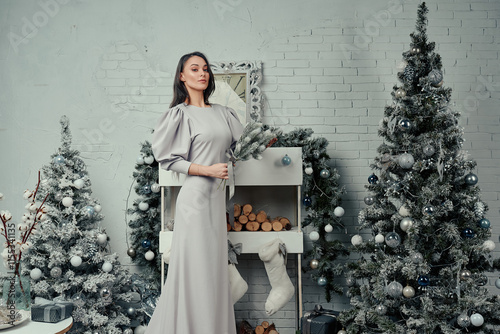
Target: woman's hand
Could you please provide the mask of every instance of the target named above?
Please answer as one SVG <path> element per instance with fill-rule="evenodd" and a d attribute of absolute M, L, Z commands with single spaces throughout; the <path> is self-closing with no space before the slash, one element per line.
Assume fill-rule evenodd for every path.
<path fill-rule="evenodd" d="M 228 170 L 227 163 L 218 163 L 208 166 L 199 165 L 194 163 L 190 165 L 188 173 L 190 175 L 205 176 L 223 179 L 228 179 Z"/>

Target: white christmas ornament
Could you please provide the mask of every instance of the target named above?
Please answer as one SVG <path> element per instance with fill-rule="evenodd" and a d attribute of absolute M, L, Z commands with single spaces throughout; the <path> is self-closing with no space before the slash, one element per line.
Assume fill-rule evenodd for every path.
<path fill-rule="evenodd" d="M 62 204 L 66 207 L 71 207 L 73 203 L 73 199 L 70 197 L 64 197 L 62 200 Z"/>
<path fill-rule="evenodd" d="M 95 212 L 99 213 L 100 212 L 102 211 L 102 206 L 98 204 L 97 203 L 94 207 Z"/>
<path fill-rule="evenodd" d="M 361 236 L 362 235 L 356 234 L 358 235 L 354 235 L 351 239 L 351 241 L 352 245 L 357 246 L 362 244 L 363 240 Z"/>
<path fill-rule="evenodd" d="M 3 193 L 0 193 L 0 200 L 3 200 L 4 196 Z"/>
<path fill-rule="evenodd" d="M 327 224 L 324 228 L 325 232 L 329 233 L 333 231 L 333 226 L 331 224 Z"/>
<path fill-rule="evenodd" d="M 136 163 L 139 165 L 145 164 L 144 163 L 144 158 L 142 154 L 140 155 L 138 155 L 136 159 Z"/>
<path fill-rule="evenodd" d="M 342 217 L 344 215 L 345 211 L 342 207 L 339 206 L 334 209 L 334 215 L 337 217 Z"/>
<path fill-rule="evenodd" d="M 483 325 L 484 321 L 484 319 L 482 315 L 478 313 L 474 313 L 470 316 L 470 320 L 473 326 L 479 327 Z"/>
<path fill-rule="evenodd" d="M 315 241 L 319 240 L 320 235 L 319 234 L 317 231 L 313 231 L 309 233 L 309 236 L 310 240 Z"/>
<path fill-rule="evenodd" d="M 153 193 L 157 193 L 161 190 L 161 186 L 157 183 L 153 183 L 151 186 L 151 190 Z"/>
<path fill-rule="evenodd" d="M 489 251 L 493 251 L 494 250 L 496 246 L 494 242 L 491 240 L 486 240 L 485 242 L 484 240 L 483 247 L 484 249 Z"/>
<path fill-rule="evenodd" d="M 102 266 L 102 270 L 107 273 L 111 272 L 113 268 L 113 265 L 109 262 L 104 262 Z"/>
<path fill-rule="evenodd" d="M 311 167 L 306 167 L 304 170 L 304 171 L 307 175 L 311 175 L 313 172 L 313 168 Z"/>
<path fill-rule="evenodd" d="M 149 209 L 149 204 L 146 202 L 140 202 L 138 205 L 138 206 L 141 211 L 145 211 Z"/>
<path fill-rule="evenodd" d="M 404 204 L 403 206 L 401 206 L 399 210 L 399 214 L 404 217 L 406 217 L 410 215 L 410 213 L 408 209 Z"/>
<path fill-rule="evenodd" d="M 107 235 L 103 233 L 101 233 L 97 235 L 97 243 L 102 246 L 106 244 L 107 242 Z"/>
<path fill-rule="evenodd" d="M 82 179 L 78 179 L 74 181 L 73 184 L 77 189 L 82 189 L 84 186 L 84 180 Z"/>
<path fill-rule="evenodd" d="M 71 265 L 74 267 L 79 267 L 82 263 L 82 258 L 79 256 L 73 256 L 70 260 Z"/>
<path fill-rule="evenodd" d="M 406 217 L 402 219 L 400 223 L 400 228 L 404 231 L 406 232 L 408 229 L 412 227 L 413 223 L 413 219 L 408 217 Z"/>
<path fill-rule="evenodd" d="M 36 280 L 40 279 L 42 275 L 42 271 L 38 268 L 33 268 L 35 269 L 32 269 L 30 273 L 30 277 L 34 280 Z"/>
<path fill-rule="evenodd" d="M 153 163 L 154 161 L 154 157 L 150 155 L 145 157 L 144 156 L 143 162 L 144 160 L 144 163 L 148 164 L 148 165 Z"/>
<path fill-rule="evenodd" d="M 155 255 L 153 251 L 150 250 L 146 252 L 145 255 L 144 254 L 146 260 L 151 261 L 154 259 Z"/>
<path fill-rule="evenodd" d="M 381 244 L 379 243 L 383 243 L 385 242 L 385 238 L 383 234 L 379 233 L 375 236 L 375 242 Z"/>
<path fill-rule="evenodd" d="M 146 330 L 146 327 L 142 325 L 137 326 L 134 330 L 134 334 L 144 334 Z"/>
<path fill-rule="evenodd" d="M 407 298 L 411 298 L 415 296 L 415 292 L 414 288 L 410 286 L 406 286 L 403 290 L 403 295 Z"/>

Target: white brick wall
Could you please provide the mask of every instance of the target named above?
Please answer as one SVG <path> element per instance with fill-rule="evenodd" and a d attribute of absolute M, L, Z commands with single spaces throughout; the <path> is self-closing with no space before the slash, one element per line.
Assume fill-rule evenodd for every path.
<path fill-rule="evenodd" d="M 139 7 L 135 1 L 125 1 L 102 4 L 69 2 L 25 44 L 19 45 L 15 57 L 4 52 L 12 49 L 7 38 L 1 40 L 3 91 L 3 109 L 0 113 L 0 140 L 7 156 L 17 158 L 1 160 L 17 163 L 11 173 L 0 173 L 0 191 L 6 194 L 32 186 L 34 174 L 59 144 L 59 117 L 63 114 L 70 116 L 76 149 L 81 149 L 93 182 L 93 195 L 102 201 L 106 218 L 103 224 L 111 238 L 113 249 L 123 255 L 127 249 L 123 212 L 139 143 L 149 138 L 149 130 L 171 101 L 172 78 L 179 55 L 198 48 L 214 60 L 262 60 L 264 69 L 262 91 L 265 95 L 264 120 L 288 131 L 300 126 L 312 127 L 316 135 L 328 138 L 331 164 L 338 169 L 347 191 L 342 203 L 347 212 L 343 220 L 349 234 L 338 233 L 334 236 L 349 244 L 351 235 L 356 233 L 358 211 L 363 207 L 364 187 L 371 172 L 369 166 L 381 141 L 377 133 L 384 106 L 391 101 L 392 86 L 397 83 L 397 65 L 401 60 L 401 53 L 409 48 L 409 35 L 414 29 L 418 1 L 361 0 L 347 6 L 343 0 L 318 1 L 318 7 L 300 0 L 277 0 L 278 11 L 263 0 L 258 7 L 246 2 L 232 2 L 231 9 L 218 18 L 210 1 L 194 6 L 192 2 L 179 2 L 174 11 L 169 3 L 153 0 Z M 427 0 L 429 8 L 429 40 L 435 41 L 444 65 L 445 85 L 454 89 L 452 102 L 462 113 L 461 123 L 465 128 L 465 147 L 478 163 L 477 172 L 483 198 L 490 207 L 488 216 L 493 226 L 493 239 L 497 244 L 496 257 L 500 256 L 499 235 L 500 143 L 500 89 L 499 40 L 500 2 L 496 0 Z M 263 306 L 270 289 L 262 263 L 256 255 L 240 256 L 239 270 L 250 285 L 248 292 L 236 306 L 237 319 L 247 319 L 254 325 L 263 320 L 275 322 L 281 334 L 292 334 L 294 326 L 294 300 L 270 319 L 263 313 Z M 10 31 L 20 33 L 24 16 L 29 20 L 41 8 L 36 0 L 19 2 L 10 0 L 0 3 L 3 23 L 0 27 L 3 37 Z M 317 303 L 338 310 L 348 307 L 348 299 L 336 295 L 330 304 L 325 303 L 322 290 L 304 274 L 304 309 L 310 309 Z M 201 27 L 195 19 L 186 25 L 185 9 L 194 19 L 200 13 L 216 17 Z M 293 257 L 289 257 L 288 271 L 293 280 L 298 272 Z M 14 212 L 19 203 L 6 199 L 1 206 Z M 25 138 L 48 138 L 42 148 Z M 211 32 L 208 39 L 200 30 Z M 1 164 L 5 171 L 13 168 Z M 124 254 L 122 264 L 129 262 Z"/>

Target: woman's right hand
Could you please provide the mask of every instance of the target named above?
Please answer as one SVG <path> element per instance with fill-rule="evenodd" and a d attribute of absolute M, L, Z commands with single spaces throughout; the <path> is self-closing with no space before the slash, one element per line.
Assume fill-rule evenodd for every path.
<path fill-rule="evenodd" d="M 228 170 L 227 163 L 219 163 L 208 166 L 208 176 L 223 179 L 228 179 Z"/>

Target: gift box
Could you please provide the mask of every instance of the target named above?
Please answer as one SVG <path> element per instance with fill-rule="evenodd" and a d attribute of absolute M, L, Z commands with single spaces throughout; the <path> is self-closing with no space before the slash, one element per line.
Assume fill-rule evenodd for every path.
<path fill-rule="evenodd" d="M 302 334 L 337 334 L 341 327 L 337 320 L 338 312 L 331 310 L 323 309 L 321 305 L 316 305 L 314 310 L 305 312 L 301 320 L 301 324 Z"/>
<path fill-rule="evenodd" d="M 69 302 L 61 301 L 55 301 L 41 300 L 36 297 L 35 302 L 31 307 L 31 320 L 39 322 L 55 323 L 65 319 L 71 316 L 73 309 L 73 303 Z"/>

